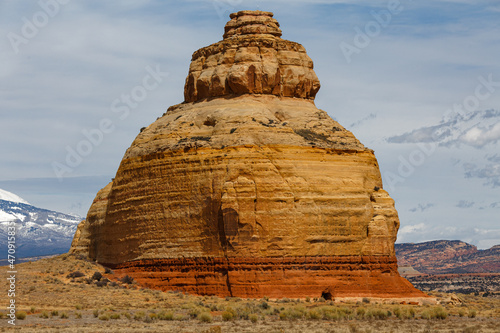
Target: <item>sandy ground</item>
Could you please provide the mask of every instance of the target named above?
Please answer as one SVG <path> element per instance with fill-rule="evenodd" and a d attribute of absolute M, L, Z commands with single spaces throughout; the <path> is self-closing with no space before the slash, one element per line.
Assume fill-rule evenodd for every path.
<path fill-rule="evenodd" d="M 289 300 L 224 298 L 189 295 L 177 292 L 167 292 L 145 289 L 135 283 L 123 283 L 122 278 L 94 263 L 66 255 L 16 265 L 16 305 L 17 315 L 23 318 L 16 319 L 15 326 L 9 324 L 6 310 L 10 297 L 0 297 L 0 332 L 14 331 L 31 332 L 200 332 L 212 333 L 233 332 L 448 332 L 486 332 L 500 332 L 500 299 L 496 298 L 444 293 L 433 293 L 440 305 L 422 305 L 380 304 L 375 300 L 365 299 L 355 302 L 332 302 L 321 299 Z M 7 281 L 8 267 L 0 267 L 0 277 L 2 292 L 7 296 L 10 285 Z M 101 283 L 92 276 L 102 275 Z"/>

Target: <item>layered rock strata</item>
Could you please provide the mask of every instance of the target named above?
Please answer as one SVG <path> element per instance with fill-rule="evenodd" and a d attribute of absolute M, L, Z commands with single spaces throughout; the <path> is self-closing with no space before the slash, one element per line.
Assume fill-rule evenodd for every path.
<path fill-rule="evenodd" d="M 478 250 L 476 246 L 460 241 L 454 241 L 441 240 L 421 243 L 416 243 L 396 244 L 395 246 L 397 259 L 400 266 L 412 266 L 422 273 L 431 274 L 455 274 L 478 273 L 500 273 L 500 245 L 493 246 L 489 249 L 482 250 Z"/>
<path fill-rule="evenodd" d="M 313 69 L 313 63 L 302 45 L 279 38 L 281 31 L 276 20 L 272 18 L 272 13 L 243 11 L 232 15 L 232 19 L 226 26 L 225 39 L 219 42 L 196 51 L 193 55 L 185 87 L 185 102 L 192 102 L 206 98 L 240 95 L 245 94 L 266 94 L 284 97 L 292 97 L 313 99 L 320 88 L 320 83 Z"/>
<path fill-rule="evenodd" d="M 377 161 L 372 150 L 365 147 L 347 130 L 314 105 L 314 98 L 320 87 L 310 59 L 301 45 L 281 39 L 281 29 L 271 13 L 243 11 L 232 15 L 225 29 L 224 40 L 195 52 L 185 86 L 185 102 L 169 108 L 165 114 L 139 134 L 126 153 L 112 183 L 98 193 L 86 220 L 75 237 L 71 252 L 80 253 L 129 275 L 146 285 L 164 290 L 180 290 L 206 295 L 250 297 L 317 297 L 321 296 L 426 297 L 398 275 L 394 247 L 399 222 L 393 201 L 383 188 Z"/>

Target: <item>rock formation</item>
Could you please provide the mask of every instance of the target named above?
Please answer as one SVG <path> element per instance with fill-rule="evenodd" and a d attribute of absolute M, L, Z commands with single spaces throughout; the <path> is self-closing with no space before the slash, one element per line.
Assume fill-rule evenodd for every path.
<path fill-rule="evenodd" d="M 394 246 L 399 223 L 393 200 L 383 188 L 377 161 L 372 150 L 366 148 L 348 131 L 315 106 L 314 99 L 320 85 L 311 61 L 302 45 L 282 39 L 278 23 L 269 12 L 243 11 L 231 15 L 222 41 L 194 52 L 185 87 L 185 103 L 170 107 L 164 115 L 140 133 L 127 151 L 113 181 L 98 193 L 84 223 L 75 237 L 71 252 L 80 253 L 131 276 L 144 285 L 165 290 L 174 289 L 205 295 L 252 297 L 354 297 L 361 296 L 384 297 L 426 297 L 398 274 Z"/>
<path fill-rule="evenodd" d="M 476 246 L 460 241 L 439 240 L 420 243 L 395 244 L 396 255 L 400 266 L 412 266 L 420 272 L 428 274 L 455 274 L 478 273 L 500 273 L 500 245 L 494 246 L 489 249 L 482 250 L 478 250 Z"/>

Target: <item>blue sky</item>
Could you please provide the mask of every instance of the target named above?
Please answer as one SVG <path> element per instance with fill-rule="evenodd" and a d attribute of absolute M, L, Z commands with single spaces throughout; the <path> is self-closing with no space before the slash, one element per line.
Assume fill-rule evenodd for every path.
<path fill-rule="evenodd" d="M 0 188 L 16 193 L 35 205 L 68 213 L 85 214 L 97 191 L 113 177 L 124 153 L 142 127 L 150 124 L 170 106 L 183 101 L 183 87 L 192 53 L 199 48 L 220 40 L 230 12 L 246 9 L 272 10 L 283 31 L 283 38 L 303 43 L 314 62 L 316 72 L 322 84 L 315 103 L 352 132 L 367 146 L 375 150 L 384 180 L 384 186 L 395 200 L 401 222 L 398 242 L 414 242 L 438 239 L 460 239 L 484 248 L 500 243 L 500 52 L 500 3 L 496 1 L 400 1 L 395 12 L 389 12 L 390 1 L 245 1 L 241 0 L 129 1 L 114 2 L 65 0 L 19 1 L 5 0 L 0 3 L 0 141 Z M 113 126 L 60 181 L 54 171 L 54 163 L 65 163 L 69 150 L 76 150 L 87 133 L 99 128 L 103 119 Z M 140 85 L 150 70 L 164 73 L 157 87 L 125 114 L 113 111 L 113 102 Z M 345 45 L 356 48 L 356 52 L 346 56 Z M 357 36 L 359 31 L 370 34 L 368 40 Z M 36 31 L 27 29 L 31 23 Z"/>

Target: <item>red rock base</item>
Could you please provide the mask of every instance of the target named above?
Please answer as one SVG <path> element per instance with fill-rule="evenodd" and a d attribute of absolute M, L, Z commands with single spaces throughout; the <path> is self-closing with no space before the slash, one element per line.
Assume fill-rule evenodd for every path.
<path fill-rule="evenodd" d="M 424 298 L 428 296 L 415 288 L 397 273 L 397 258 L 389 256 L 330 256 L 324 257 L 247 258 L 189 258 L 138 260 L 115 265 L 105 265 L 114 269 L 116 273 L 130 275 L 140 284 L 153 289 L 168 290 L 176 290 L 201 295 L 229 296 L 247 298 L 261 298 L 266 296 L 272 298 L 289 298 L 324 297 L 329 300 L 338 297 L 414 298 Z"/>

